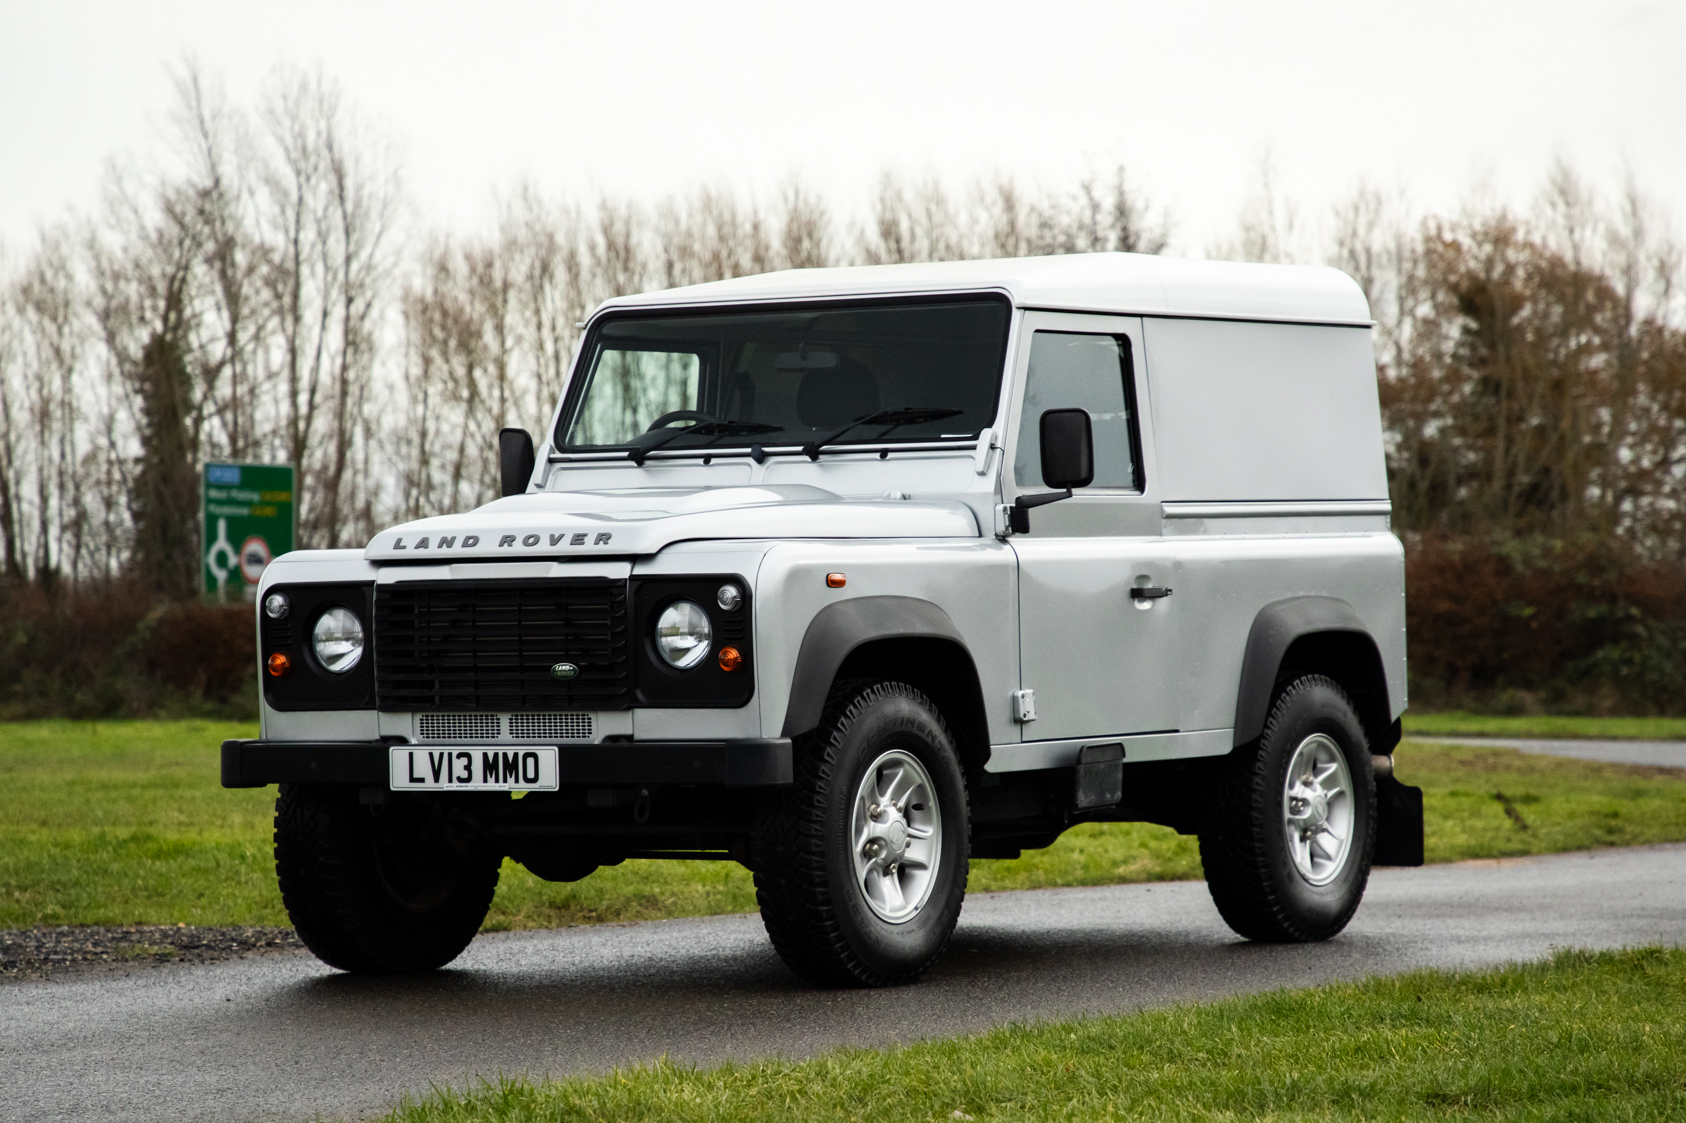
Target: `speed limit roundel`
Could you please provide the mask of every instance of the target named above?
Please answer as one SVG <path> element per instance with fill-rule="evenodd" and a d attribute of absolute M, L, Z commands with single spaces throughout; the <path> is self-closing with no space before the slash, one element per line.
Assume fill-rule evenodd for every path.
<path fill-rule="evenodd" d="M 246 539 L 240 548 L 239 561 L 240 568 L 247 583 L 254 585 L 258 584 L 265 569 L 273 558 L 270 549 L 264 537 L 254 535 Z"/>

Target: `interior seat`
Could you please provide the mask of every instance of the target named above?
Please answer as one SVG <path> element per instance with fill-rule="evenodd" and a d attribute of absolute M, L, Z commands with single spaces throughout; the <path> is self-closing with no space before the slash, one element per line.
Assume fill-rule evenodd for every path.
<path fill-rule="evenodd" d="M 880 397 L 877 379 L 871 370 L 856 360 L 844 358 L 836 368 L 807 370 L 798 385 L 796 404 L 798 420 L 804 425 L 814 429 L 839 427 L 880 409 Z"/>

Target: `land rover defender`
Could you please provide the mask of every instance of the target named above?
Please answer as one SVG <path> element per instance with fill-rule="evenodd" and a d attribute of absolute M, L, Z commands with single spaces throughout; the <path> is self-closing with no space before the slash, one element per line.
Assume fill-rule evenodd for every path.
<path fill-rule="evenodd" d="M 1358 286 L 1337 270 L 1097 254 L 1034 259 L 789 271 L 606 301 L 588 320 L 568 384 L 539 440 L 512 428 L 497 436 L 503 497 L 471 511 L 383 529 L 362 550 L 294 551 L 269 565 L 257 601 L 262 738 L 222 745 L 225 786 L 278 785 L 274 852 L 283 899 L 303 942 L 327 964 L 350 971 L 427 971 L 455 959 L 482 925 L 506 857 L 546 880 L 572 881 L 629 858 L 733 859 L 751 870 L 767 932 L 785 962 L 816 984 L 883 985 L 913 981 L 935 964 L 958 921 L 972 857 L 1013 858 L 1084 822 L 1145 821 L 1197 836 L 1211 898 L 1234 931 L 1255 941 L 1318 941 L 1341 931 L 1359 905 L 1372 864 L 1422 862 L 1421 793 L 1390 774 L 1406 693 L 1402 546 L 1391 532 L 1369 308 Z"/>

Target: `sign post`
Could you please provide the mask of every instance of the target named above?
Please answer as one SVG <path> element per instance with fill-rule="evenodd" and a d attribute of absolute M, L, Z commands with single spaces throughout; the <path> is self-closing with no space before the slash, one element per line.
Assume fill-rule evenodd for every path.
<path fill-rule="evenodd" d="M 218 600 L 255 600 L 258 583 L 265 568 L 274 558 L 293 549 L 295 525 L 294 467 L 286 465 L 207 463 L 203 472 L 202 569 L 205 593 Z"/>

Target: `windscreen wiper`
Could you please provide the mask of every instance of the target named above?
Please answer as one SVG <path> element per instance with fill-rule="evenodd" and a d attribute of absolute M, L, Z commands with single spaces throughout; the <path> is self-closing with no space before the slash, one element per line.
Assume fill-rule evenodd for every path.
<path fill-rule="evenodd" d="M 892 429 L 905 425 L 939 420 L 962 414 L 964 410 L 949 408 L 904 407 L 884 410 L 857 419 L 842 429 L 822 439 L 805 444 L 802 451 L 812 461 L 817 461 L 822 448 L 832 443 L 859 426 L 881 424 L 887 426 L 879 436 L 886 436 Z"/>
<path fill-rule="evenodd" d="M 717 436 L 761 434 L 782 431 L 782 426 L 766 423 L 728 420 L 724 421 L 706 421 L 673 430 L 663 434 L 656 440 L 645 445 L 638 445 L 629 450 L 628 458 L 641 468 L 650 453 L 685 435 L 710 435 Z"/>

